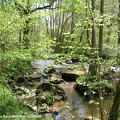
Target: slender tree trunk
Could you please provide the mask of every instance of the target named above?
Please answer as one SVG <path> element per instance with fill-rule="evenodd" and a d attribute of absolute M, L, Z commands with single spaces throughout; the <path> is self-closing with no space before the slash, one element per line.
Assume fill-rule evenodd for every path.
<path fill-rule="evenodd" d="M 112 107 L 110 111 L 109 117 L 108 120 L 118 120 L 118 118 L 120 110 L 119 111 L 120 107 L 120 79 L 116 87 L 116 91 L 113 102 Z"/>
<path fill-rule="evenodd" d="M 103 20 L 104 6 L 104 0 L 101 0 L 100 3 L 100 13 L 102 20 L 100 23 L 99 32 L 99 55 L 101 55 L 102 51 L 103 37 L 103 25 L 104 21 Z"/>
<path fill-rule="evenodd" d="M 96 52 L 95 54 L 95 49 L 94 48 L 96 48 L 96 44 L 95 31 L 95 20 L 94 16 L 95 4 L 95 0 L 91 0 L 92 9 L 92 13 L 90 10 L 91 14 L 92 18 L 91 17 L 92 23 L 92 34 L 91 47 L 94 49 L 92 49 L 91 53 L 93 53 L 93 55 L 91 55 L 91 59 L 89 67 L 89 75 L 93 77 L 93 81 L 94 79 L 94 78 L 97 74 L 98 67 L 98 63 L 97 58 L 98 58 Z"/>
<path fill-rule="evenodd" d="M 119 8 L 118 17 L 118 45 L 120 45 L 120 0 L 118 0 L 119 7 L 118 10 Z"/>
<path fill-rule="evenodd" d="M 103 37 L 103 20 L 104 6 L 104 0 L 101 0 L 100 3 L 100 14 L 102 21 L 100 22 L 99 33 L 99 57 L 101 55 L 102 51 Z M 99 104 L 100 114 L 101 120 L 102 120 L 106 119 L 104 117 L 104 111 L 103 104 L 103 100 L 101 99 L 102 97 L 101 85 L 99 83 L 98 87 L 99 91 Z M 99 79 L 101 79 L 100 72 L 100 64 L 99 67 Z"/>
<path fill-rule="evenodd" d="M 86 30 L 87 38 L 87 42 L 91 45 L 90 37 L 89 32 L 90 26 L 88 20 L 88 13 L 89 1 L 87 0 L 85 0 L 86 6 L 86 13 L 87 25 L 87 32 Z"/>
<path fill-rule="evenodd" d="M 94 16 L 92 16 L 92 38 L 91 43 L 92 41 L 91 45 L 92 43 L 92 48 L 95 48 L 96 47 L 96 43 L 95 32 L 95 25 Z M 92 0 L 91 5 L 92 3 L 92 15 L 94 13 L 95 7 L 95 0 Z"/>
<path fill-rule="evenodd" d="M 101 66 L 99 62 L 98 73 L 98 86 L 99 100 L 99 104 L 100 116 L 101 120 L 105 120 L 104 109 L 103 105 L 103 101 L 102 96 L 103 98 L 101 87 L 101 82 L 100 84 L 101 80 L 101 76 L 100 71 L 101 73 Z"/>
<path fill-rule="evenodd" d="M 46 25 L 46 37 L 51 35 L 49 33 L 49 28 L 48 24 L 50 23 L 48 23 L 49 19 L 48 21 L 46 17 L 45 21 Z"/>
<path fill-rule="evenodd" d="M 86 28 L 86 26 L 84 28 L 80 36 L 80 43 L 82 40 Z M 88 33 L 88 31 L 87 32 Z M 87 37 L 89 37 L 87 36 Z M 88 35 L 88 34 L 87 34 Z"/>
<path fill-rule="evenodd" d="M 107 35 L 106 44 L 108 44 L 109 43 L 111 39 L 110 34 L 111 36 L 111 28 L 112 24 L 108 25 L 107 28 L 108 32 L 107 30 Z"/>
<path fill-rule="evenodd" d="M 75 13 L 73 12 L 72 11 L 71 18 L 71 34 L 74 34 L 75 24 L 75 19 L 74 21 L 75 17 Z M 74 37 L 72 37 L 72 41 L 74 41 Z"/>
<path fill-rule="evenodd" d="M 24 47 L 25 49 L 29 49 L 30 45 L 29 33 L 30 31 L 29 25 L 30 23 L 30 19 L 26 19 L 28 20 L 25 20 L 25 26 L 23 30 L 23 41 Z"/>

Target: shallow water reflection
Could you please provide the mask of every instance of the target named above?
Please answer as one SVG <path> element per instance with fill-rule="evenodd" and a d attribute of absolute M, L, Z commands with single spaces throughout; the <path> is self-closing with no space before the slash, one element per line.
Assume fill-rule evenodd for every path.
<path fill-rule="evenodd" d="M 66 93 L 67 99 L 68 105 L 69 103 L 70 109 L 66 112 L 65 110 L 66 114 L 64 114 L 64 116 L 65 120 L 67 120 L 68 118 L 68 114 L 70 118 L 69 119 L 70 120 L 82 120 L 83 117 L 94 116 L 92 117 L 99 118 L 99 112 L 98 105 L 92 104 L 87 103 L 90 101 L 88 100 L 84 100 L 82 99 L 84 98 L 79 95 L 78 94 L 74 89 L 75 82 L 68 82 L 60 84 L 61 87 L 64 88 L 64 89 Z M 112 99 L 108 97 L 107 96 L 104 102 L 104 107 L 105 111 L 108 111 L 109 110 Z M 59 118 L 63 115 L 60 112 L 59 116 L 57 116 L 55 120 L 63 120 Z"/>

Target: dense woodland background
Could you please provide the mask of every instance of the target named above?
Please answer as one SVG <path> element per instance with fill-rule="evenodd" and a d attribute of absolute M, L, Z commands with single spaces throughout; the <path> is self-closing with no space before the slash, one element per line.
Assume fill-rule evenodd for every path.
<path fill-rule="evenodd" d="M 30 67 L 31 61 L 38 59 L 56 59 L 62 60 L 63 58 L 68 59 L 78 59 L 83 62 L 89 61 L 89 59 L 97 59 L 99 62 L 102 58 L 107 64 L 112 64 L 113 60 L 116 65 L 120 65 L 120 48 L 119 50 L 120 42 L 120 0 L 59 0 L 0 0 L 0 73 L 1 91 L 5 89 L 4 87 L 9 80 L 14 76 L 14 78 L 20 75 L 26 74 L 31 69 Z M 114 103 L 117 103 L 117 106 L 113 105 L 110 114 L 109 120 L 118 120 L 118 112 L 114 113 L 115 111 L 119 111 L 119 107 L 120 101 L 119 93 L 120 89 L 119 82 L 115 96 Z M 1 98 L 5 101 L 5 93 Z M 91 75 L 95 75 L 97 71 L 94 73 L 90 71 Z M 103 116 L 101 112 L 101 119 L 104 120 Z M 95 64 L 91 64 L 94 66 L 91 68 L 95 68 Z"/>

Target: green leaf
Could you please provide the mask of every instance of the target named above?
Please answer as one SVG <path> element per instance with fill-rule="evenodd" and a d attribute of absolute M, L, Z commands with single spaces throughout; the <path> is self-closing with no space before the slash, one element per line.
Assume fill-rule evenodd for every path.
<path fill-rule="evenodd" d="M 94 104 L 96 102 L 94 100 L 90 100 L 89 103 L 90 104 Z"/>

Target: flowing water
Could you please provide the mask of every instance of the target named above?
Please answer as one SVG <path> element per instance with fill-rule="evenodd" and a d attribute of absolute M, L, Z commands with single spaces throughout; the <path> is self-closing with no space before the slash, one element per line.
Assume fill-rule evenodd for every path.
<path fill-rule="evenodd" d="M 83 118 L 90 117 L 98 118 L 99 120 L 99 113 L 98 104 L 94 105 L 96 104 L 89 104 L 89 100 L 84 100 L 82 96 L 81 96 L 76 92 L 74 88 L 75 84 L 75 82 L 64 82 L 60 84 L 59 84 L 65 91 L 66 92 L 67 100 L 66 102 L 69 104 L 66 104 L 67 105 L 71 107 L 69 109 L 65 109 L 63 110 L 57 115 L 52 114 L 52 117 L 56 120 L 83 120 Z M 43 69 L 50 65 L 54 65 L 54 61 L 48 61 L 50 60 L 44 61 L 39 60 L 37 61 L 33 64 L 36 68 L 41 69 Z M 108 111 L 109 111 L 112 100 L 112 96 L 108 97 L 106 97 L 103 103 L 104 105 L 104 112 L 106 115 Z M 61 71 L 59 70 L 64 69 L 68 67 L 69 66 L 62 66 L 60 67 L 61 66 L 57 67 L 57 71 Z M 61 105 L 60 101 L 54 105 L 55 110 L 56 108 L 57 110 L 57 107 Z M 64 108 L 65 104 L 62 104 L 63 106 Z"/>
<path fill-rule="evenodd" d="M 69 118 L 69 119 L 74 120 L 82 120 L 84 118 L 91 117 L 93 116 L 95 118 L 99 118 L 99 108 L 98 110 L 99 106 L 96 104 L 97 105 L 93 104 L 89 104 L 89 100 L 84 100 L 82 96 L 81 96 L 76 92 L 74 88 L 75 82 L 65 82 L 67 83 L 62 83 L 60 86 L 65 90 L 67 98 L 67 101 L 70 107 L 70 108 L 67 114 L 63 116 L 66 117 L 64 118 L 67 118 L 69 114 L 71 114 L 71 118 Z M 107 113 L 108 109 L 109 110 L 112 100 L 112 98 L 110 101 L 111 95 L 110 97 L 106 97 L 106 99 L 105 99 L 103 104 L 104 104 L 105 113 Z M 55 119 L 57 120 L 62 120 L 60 119 L 59 119 L 60 117 L 60 116 L 59 114 L 59 118 Z M 68 120 L 66 119 L 64 119 L 66 120 Z"/>

